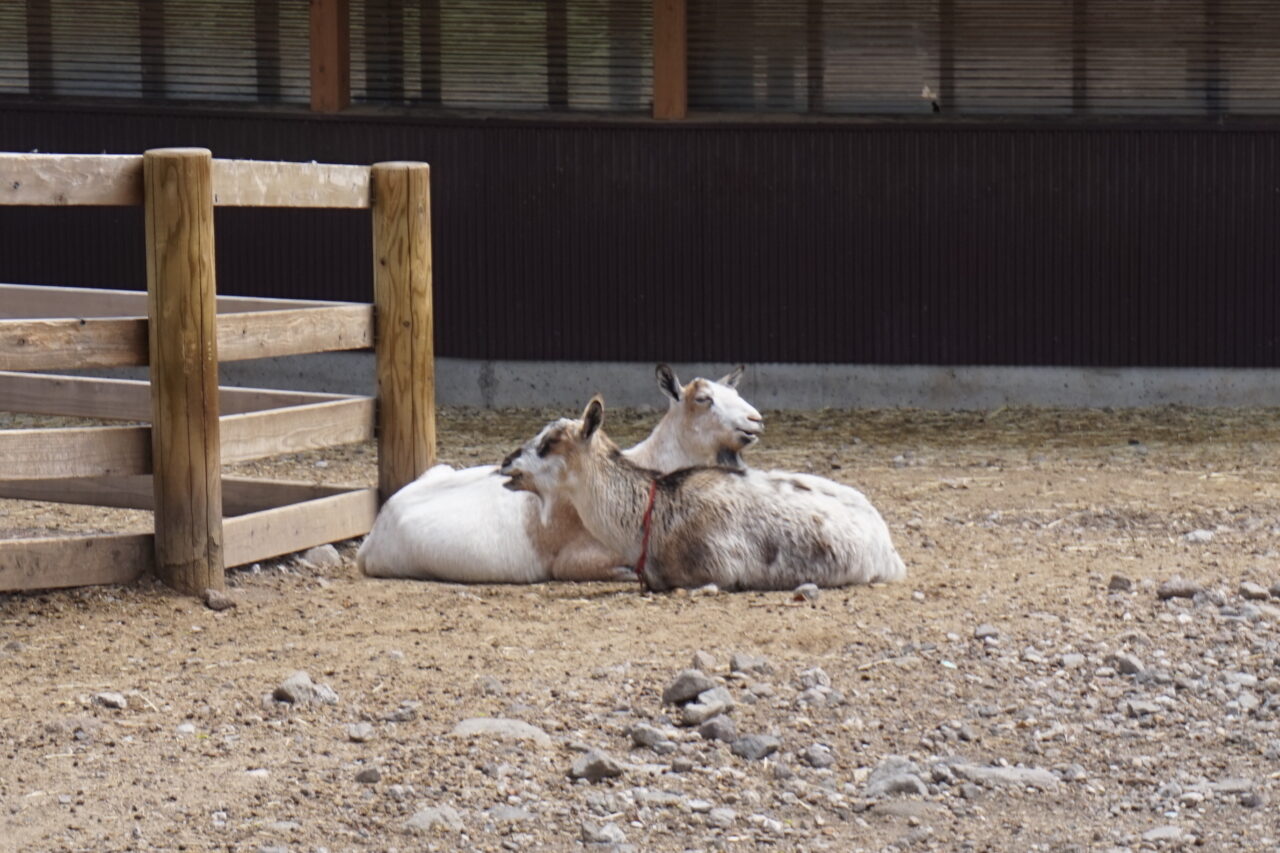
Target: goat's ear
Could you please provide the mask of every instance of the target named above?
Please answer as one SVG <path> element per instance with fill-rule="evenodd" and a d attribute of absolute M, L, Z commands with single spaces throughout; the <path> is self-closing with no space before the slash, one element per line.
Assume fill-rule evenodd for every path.
<path fill-rule="evenodd" d="M 673 370 L 669 365 L 663 363 L 656 366 L 656 374 L 660 388 L 671 399 L 676 402 L 680 402 L 682 398 L 682 388 Z"/>
<path fill-rule="evenodd" d="M 745 369 L 745 365 L 740 364 L 731 372 L 718 380 L 719 384 L 725 385 L 729 387 L 736 387 L 743 374 Z"/>
<path fill-rule="evenodd" d="M 580 435 L 581 439 L 588 440 L 600 428 L 603 422 L 604 410 L 603 398 L 596 394 L 589 402 L 584 410 L 582 417 L 583 425 Z"/>

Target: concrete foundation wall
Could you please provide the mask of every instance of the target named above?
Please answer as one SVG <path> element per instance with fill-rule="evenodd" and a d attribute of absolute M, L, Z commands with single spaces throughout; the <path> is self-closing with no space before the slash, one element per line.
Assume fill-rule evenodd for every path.
<path fill-rule="evenodd" d="M 1240 369 L 958 367 L 800 364 L 750 364 L 739 388 L 759 409 L 866 408 L 907 407 L 947 410 L 979 410 L 1011 405 L 1079 407 L 1141 407 L 1171 404 L 1236 407 L 1280 406 L 1280 369 Z M 437 399 L 440 404 L 482 407 L 554 407 L 577 411 L 593 393 L 600 392 L 612 406 L 662 406 L 663 399 L 655 383 L 652 364 L 616 362 L 483 361 L 443 358 L 437 361 Z M 372 353 L 322 354 L 222 364 L 223 384 L 341 393 L 372 393 L 375 384 Z M 672 364 L 683 382 L 695 376 L 720 377 L 734 365 Z"/>

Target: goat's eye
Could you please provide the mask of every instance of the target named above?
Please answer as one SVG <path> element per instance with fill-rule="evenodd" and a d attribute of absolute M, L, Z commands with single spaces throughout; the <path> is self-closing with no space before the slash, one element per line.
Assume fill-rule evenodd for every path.
<path fill-rule="evenodd" d="M 695 402 L 701 405 L 710 405 L 712 402 L 712 398 L 708 396 L 699 396 L 695 398 Z"/>
<path fill-rule="evenodd" d="M 557 441 L 557 439 L 553 437 L 547 437 L 541 444 L 538 449 L 537 454 L 540 457 L 545 457 L 555 445 Z"/>

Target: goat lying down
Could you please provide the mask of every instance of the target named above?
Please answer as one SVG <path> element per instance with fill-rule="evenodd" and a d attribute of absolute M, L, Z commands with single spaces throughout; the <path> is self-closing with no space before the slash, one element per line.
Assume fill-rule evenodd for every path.
<path fill-rule="evenodd" d="M 385 504 L 357 555 L 358 566 L 368 576 L 474 583 L 532 583 L 553 580 L 581 581 L 614 580 L 631 576 L 625 557 L 599 543 L 585 530 L 571 502 L 507 490 L 494 465 L 457 469 L 438 464 L 392 496 Z M 699 377 L 682 387 L 669 366 L 657 366 L 659 385 L 669 399 L 668 411 L 647 438 L 624 453 L 643 468 L 668 471 L 695 465 L 717 464 L 741 467 L 739 452 L 756 441 L 763 427 L 761 415 L 734 389 L 743 371 L 742 366 L 715 382 Z"/>
<path fill-rule="evenodd" d="M 586 530 L 640 573 L 642 582 L 654 590 L 715 584 L 726 590 L 788 590 L 808 581 L 826 587 L 902 579 L 906 572 L 883 519 L 859 491 L 814 476 L 699 466 L 662 475 L 624 456 L 602 430 L 604 404 L 598 396 L 589 403 L 580 420 L 561 419 L 550 424 L 505 460 L 500 472 L 509 478 L 508 489 L 536 492 L 546 500 L 566 501 L 576 509 Z"/>

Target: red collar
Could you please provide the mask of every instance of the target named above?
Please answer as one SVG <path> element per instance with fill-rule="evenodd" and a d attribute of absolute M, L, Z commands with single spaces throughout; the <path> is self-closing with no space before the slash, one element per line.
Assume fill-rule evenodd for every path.
<path fill-rule="evenodd" d="M 642 536 L 641 553 L 635 565 L 634 570 L 643 588 L 648 588 L 644 573 L 647 557 L 648 546 L 651 528 L 651 518 L 654 505 L 657 483 L 655 478 L 651 483 L 647 500 L 647 504 L 642 521 Z"/>

